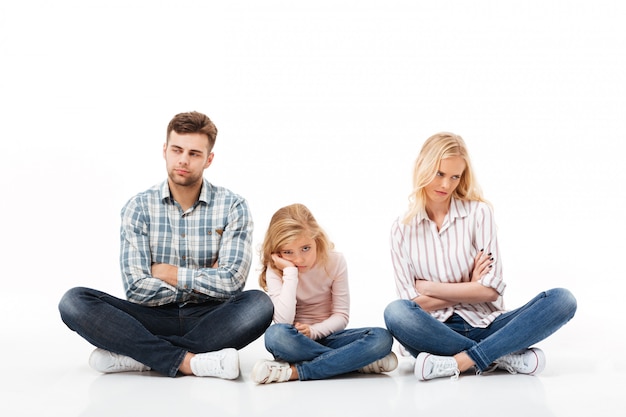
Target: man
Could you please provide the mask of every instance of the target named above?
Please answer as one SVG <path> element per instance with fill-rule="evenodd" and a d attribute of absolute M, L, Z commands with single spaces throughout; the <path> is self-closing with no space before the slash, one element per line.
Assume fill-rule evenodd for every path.
<path fill-rule="evenodd" d="M 239 374 L 238 350 L 262 335 L 271 322 L 273 314 L 273 304 L 264 292 L 256 290 L 243 291 L 251 265 L 253 223 L 246 200 L 227 189 L 212 184 L 203 178 L 203 172 L 212 164 L 217 128 L 206 115 L 196 112 L 177 114 L 169 123 L 163 151 L 168 176 L 167 180 L 131 198 L 121 210 L 121 269 L 127 300 L 120 299 L 100 291 L 82 287 L 70 289 L 59 302 L 59 310 L 66 325 L 96 347 L 89 360 L 90 366 L 101 372 L 146 371 L 150 369 L 171 377 L 181 374 L 236 379 Z"/>

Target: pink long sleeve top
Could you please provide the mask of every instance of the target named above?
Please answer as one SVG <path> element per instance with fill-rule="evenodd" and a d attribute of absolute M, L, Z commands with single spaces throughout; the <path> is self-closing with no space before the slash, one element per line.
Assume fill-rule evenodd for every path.
<path fill-rule="evenodd" d="M 282 276 L 272 268 L 268 268 L 266 275 L 268 293 L 274 304 L 274 322 L 292 324 L 296 323 L 309 324 L 313 340 L 319 339 L 346 328 L 349 320 L 349 290 L 347 268 L 344 256 L 340 252 L 331 251 L 326 265 L 317 265 L 301 274 L 296 267 L 284 268 Z"/>

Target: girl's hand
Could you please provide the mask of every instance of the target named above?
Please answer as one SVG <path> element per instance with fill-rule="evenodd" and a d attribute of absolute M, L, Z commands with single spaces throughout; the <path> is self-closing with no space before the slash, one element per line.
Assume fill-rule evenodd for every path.
<path fill-rule="evenodd" d="M 297 322 L 294 325 L 294 327 L 302 334 L 310 338 L 311 337 L 310 326 L 306 324 L 302 324 Z"/>
<path fill-rule="evenodd" d="M 486 275 L 492 268 L 493 258 L 490 253 L 488 254 L 484 253 L 484 250 L 480 250 L 476 256 L 474 262 L 474 267 L 470 278 L 472 282 L 476 282 Z"/>
<path fill-rule="evenodd" d="M 281 270 L 281 271 L 288 267 L 295 267 L 295 265 L 291 262 L 283 258 L 278 254 L 274 252 L 271 256 L 273 261 L 277 268 Z"/>

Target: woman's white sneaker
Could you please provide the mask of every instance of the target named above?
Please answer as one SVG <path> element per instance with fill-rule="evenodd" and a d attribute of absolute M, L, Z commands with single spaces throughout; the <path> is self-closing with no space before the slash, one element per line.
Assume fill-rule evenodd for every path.
<path fill-rule="evenodd" d="M 460 373 L 456 360 L 450 356 L 436 356 L 426 352 L 422 352 L 416 357 L 414 373 L 418 380 L 428 380 L 441 377 L 451 377 L 451 379 L 457 379 Z"/>
<path fill-rule="evenodd" d="M 545 355 L 541 349 L 537 348 L 530 348 L 503 356 L 494 362 L 498 368 L 504 369 L 513 374 L 519 373 L 521 374 L 534 375 L 540 373 L 545 367 L 546 362 Z"/>

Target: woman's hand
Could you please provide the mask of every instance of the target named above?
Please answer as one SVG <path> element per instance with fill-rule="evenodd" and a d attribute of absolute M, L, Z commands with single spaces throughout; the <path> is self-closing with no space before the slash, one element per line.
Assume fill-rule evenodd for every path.
<path fill-rule="evenodd" d="M 271 256 L 273 261 L 277 268 L 281 270 L 281 271 L 288 267 L 295 267 L 295 264 L 283 258 L 278 254 L 274 252 Z"/>
<path fill-rule="evenodd" d="M 294 325 L 294 327 L 302 334 L 310 338 L 311 336 L 310 326 L 306 324 L 302 324 L 297 322 Z"/>
<path fill-rule="evenodd" d="M 488 254 L 484 253 L 484 250 L 480 250 L 476 256 L 474 262 L 474 267 L 470 278 L 472 282 L 478 281 L 483 277 L 491 270 L 492 266 L 493 258 L 490 253 Z"/>

